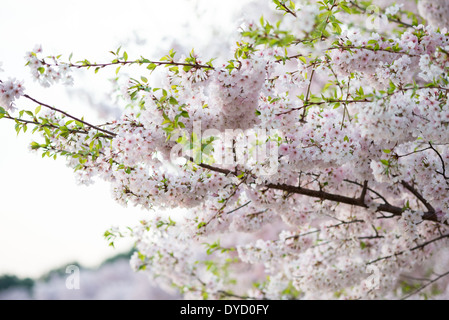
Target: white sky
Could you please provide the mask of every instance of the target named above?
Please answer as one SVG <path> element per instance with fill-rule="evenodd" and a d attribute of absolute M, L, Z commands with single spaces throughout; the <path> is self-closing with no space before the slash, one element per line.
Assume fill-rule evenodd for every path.
<path fill-rule="evenodd" d="M 0 73 L 0 79 L 11 77 L 25 80 L 26 93 L 42 101 L 57 106 L 78 116 L 95 117 L 80 101 L 70 98 L 60 85 L 45 90 L 32 81 L 25 64 L 24 58 L 26 51 L 32 50 L 36 44 L 42 44 L 45 54 L 69 54 L 73 51 L 75 58 L 100 62 L 108 57 L 107 52 L 125 43 L 129 55 L 158 59 L 162 48 L 167 53 L 174 38 L 182 39 L 182 43 L 191 47 L 207 49 L 209 44 L 200 41 L 207 33 L 216 32 L 215 41 L 222 41 L 220 32 L 237 27 L 233 12 L 238 11 L 244 0 L 211 1 L 200 0 L 200 10 L 193 11 L 195 0 L 130 0 L 125 2 L 113 0 L 91 1 L 17 0 L 2 2 L 0 9 L 0 60 L 3 64 L 4 73 Z M 111 199 L 109 184 L 99 183 L 89 187 L 77 186 L 72 169 L 65 167 L 65 159 L 61 158 L 55 161 L 28 152 L 29 143 L 34 137 L 29 133 L 16 136 L 13 123 L 2 118 L 0 126 L 0 275 L 6 273 L 22 276 L 38 276 L 55 267 L 59 267 L 76 260 L 88 266 L 95 266 L 107 257 L 131 248 L 131 241 L 119 242 L 116 251 L 109 247 L 103 237 L 103 232 L 112 226 L 133 226 L 148 213 L 135 208 L 122 208 Z M 17 102 L 18 107 L 34 110 L 35 106 L 22 99 Z M 136 34 L 147 41 L 145 45 L 135 45 Z M 102 94 L 108 92 L 108 87 L 100 85 L 94 89 Z M 88 76 L 95 81 L 96 76 L 89 71 Z M 75 87 L 85 80 L 81 81 L 75 80 Z M 211 25 L 218 27 L 215 31 L 211 29 Z"/>

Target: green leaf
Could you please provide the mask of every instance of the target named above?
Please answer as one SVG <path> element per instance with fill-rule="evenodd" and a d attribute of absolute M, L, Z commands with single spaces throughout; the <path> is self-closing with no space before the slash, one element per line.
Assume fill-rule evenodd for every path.
<path fill-rule="evenodd" d="M 169 103 L 173 105 L 177 105 L 178 103 L 178 102 L 172 95 L 169 99 Z"/>
<path fill-rule="evenodd" d="M 50 137 L 52 134 L 49 128 L 47 127 L 45 127 L 43 128 L 46 134 Z"/>
<path fill-rule="evenodd" d="M 186 111 L 182 111 L 182 113 L 180 115 L 185 118 L 189 118 L 189 113 Z"/>
<path fill-rule="evenodd" d="M 150 63 L 147 68 L 148 70 L 153 71 L 156 69 L 157 65 L 153 63 Z"/>
<path fill-rule="evenodd" d="M 339 24 L 337 23 L 332 23 L 333 29 L 333 31 L 337 34 L 341 34 L 342 30 Z"/>
<path fill-rule="evenodd" d="M 36 150 L 40 148 L 40 144 L 36 142 L 32 142 L 31 144 L 31 148 L 32 150 Z"/>
<path fill-rule="evenodd" d="M 346 12 L 346 13 L 350 14 L 352 13 L 350 8 L 345 5 L 347 4 L 343 3 L 340 3 L 340 8 Z"/>
<path fill-rule="evenodd" d="M 307 64 L 307 61 L 305 57 L 303 56 L 299 56 L 298 59 L 305 64 Z"/>
<path fill-rule="evenodd" d="M 204 222 L 202 222 L 198 224 L 197 228 L 200 229 L 205 226 L 206 226 L 206 223 Z"/>

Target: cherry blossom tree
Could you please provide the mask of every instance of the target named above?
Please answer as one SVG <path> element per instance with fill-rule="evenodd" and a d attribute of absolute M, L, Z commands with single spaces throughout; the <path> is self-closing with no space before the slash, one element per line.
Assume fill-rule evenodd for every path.
<path fill-rule="evenodd" d="M 121 204 L 139 206 L 148 211 L 147 219 L 134 228 L 108 230 L 104 236 L 112 243 L 118 238 L 127 236 L 135 238 L 137 251 L 131 260 L 131 268 L 144 272 L 161 286 L 176 287 L 185 298 L 223 299 L 328 299 L 425 298 L 444 292 L 449 271 L 433 268 L 449 245 L 449 100 L 449 34 L 447 30 L 449 5 L 448 1 L 360 1 L 352 0 L 292 1 L 272 0 L 272 10 L 257 21 L 248 20 L 241 26 L 239 39 L 231 50 L 232 56 L 203 58 L 194 51 L 182 56 L 172 50 L 159 60 L 127 53 L 123 48 L 111 51 L 112 60 L 96 63 L 85 59 L 73 63 L 72 56 L 46 56 L 39 46 L 27 54 L 27 64 L 36 80 L 45 86 L 76 83 L 72 70 L 115 70 L 118 80 L 126 67 L 133 73 L 119 93 L 128 107 L 119 120 L 96 124 L 26 93 L 23 82 L 13 79 L 2 79 L 0 86 L 0 119 L 15 121 L 17 133 L 30 129 L 40 137 L 29 148 L 51 158 L 65 157 L 81 183 L 90 184 L 96 178 L 110 182 L 113 198 Z M 151 76 L 158 74 L 161 82 L 153 84 Z M 20 109 L 21 104 L 37 108 Z"/>

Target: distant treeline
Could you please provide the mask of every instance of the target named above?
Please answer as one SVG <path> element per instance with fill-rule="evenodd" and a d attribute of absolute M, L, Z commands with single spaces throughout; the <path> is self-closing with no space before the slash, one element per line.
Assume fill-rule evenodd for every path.
<path fill-rule="evenodd" d="M 66 266 L 62 266 L 64 267 L 57 268 L 50 271 L 38 279 L 24 278 L 20 278 L 14 275 L 4 275 L 0 276 L 0 292 L 8 289 L 21 287 L 31 291 L 34 285 L 37 280 L 47 282 L 51 277 L 60 275 L 64 275 L 66 272 Z M 108 259 L 103 262 L 100 267 L 114 262 L 118 260 L 125 259 L 130 259 L 130 258 L 134 251 L 134 248 L 128 252 L 119 254 Z M 79 263 L 74 262 L 66 265 L 77 265 L 84 269 Z"/>
<path fill-rule="evenodd" d="M 16 276 L 10 275 L 5 275 L 0 277 L 0 292 L 4 290 L 7 290 L 11 288 L 22 287 L 27 289 L 30 290 L 33 288 L 34 284 L 34 280 L 30 278 L 21 279 Z"/>

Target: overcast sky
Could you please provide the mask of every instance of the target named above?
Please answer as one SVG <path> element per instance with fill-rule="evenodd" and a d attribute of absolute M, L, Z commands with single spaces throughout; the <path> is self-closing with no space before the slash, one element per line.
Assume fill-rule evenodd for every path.
<path fill-rule="evenodd" d="M 170 46 L 177 37 L 186 47 L 207 48 L 209 44 L 200 41 L 209 38 L 210 33 L 220 31 L 214 41 L 221 41 L 225 30 L 236 29 L 235 15 L 244 1 L 233 0 L 219 1 L 199 1 L 200 5 L 195 11 L 195 0 L 172 0 L 88 1 L 18 0 L 2 2 L 0 13 L 0 30 L 1 37 L 0 58 L 5 72 L 0 74 L 0 79 L 11 77 L 25 80 L 26 93 L 40 100 L 89 119 L 97 117 L 81 100 L 67 94 L 64 87 L 58 85 L 49 89 L 43 89 L 32 81 L 25 64 L 24 58 L 26 51 L 32 50 L 36 44 L 41 44 L 46 54 L 69 54 L 73 52 L 75 58 L 100 62 L 107 57 L 107 52 L 123 44 L 130 55 L 158 58 L 151 55 L 161 52 L 163 46 Z M 107 257 L 129 249 L 132 241 L 119 242 L 116 251 L 108 246 L 102 235 L 111 226 L 133 226 L 148 213 L 136 208 L 122 208 L 111 199 L 109 185 L 101 182 L 89 187 L 81 187 L 76 184 L 72 169 L 66 167 L 64 158 L 54 161 L 29 152 L 27 147 L 34 136 L 28 134 L 16 136 L 13 123 L 3 119 L 0 124 L 0 275 L 6 273 L 22 276 L 38 276 L 52 268 L 63 266 L 75 260 L 89 266 L 95 266 Z M 96 77 L 91 71 L 87 77 L 75 78 L 75 88 L 80 82 L 93 84 L 98 98 L 108 92 L 107 84 L 94 83 Z M 34 110 L 36 106 L 22 99 L 17 102 L 18 107 Z"/>

